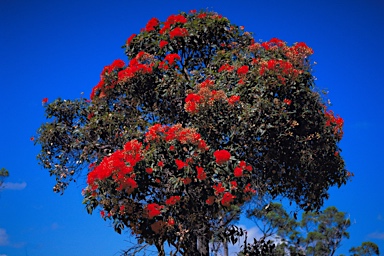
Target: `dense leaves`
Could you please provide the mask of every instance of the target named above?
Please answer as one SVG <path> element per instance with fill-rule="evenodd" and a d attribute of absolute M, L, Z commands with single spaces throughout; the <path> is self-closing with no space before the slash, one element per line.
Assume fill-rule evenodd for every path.
<path fill-rule="evenodd" d="M 36 142 L 43 147 L 38 157 L 41 163 L 58 180 L 54 190 L 61 193 L 77 173 L 88 166 L 88 187 L 84 190 L 85 202 L 89 213 L 101 206 L 102 217 L 113 219 L 116 232 L 128 227 L 143 241 L 155 244 L 162 253 L 165 240 L 172 244 L 176 251 L 185 253 L 196 248 L 205 255 L 208 241 L 234 218 L 244 203 L 253 196 L 285 196 L 305 210 L 319 209 L 327 195 L 329 186 L 345 184 L 350 174 L 346 170 L 337 145 L 342 136 L 343 121 L 324 105 L 319 94 L 315 92 L 309 57 L 314 52 L 304 43 L 297 43 L 291 46 L 276 38 L 264 43 L 256 43 L 251 34 L 241 27 L 231 24 L 228 19 L 212 12 L 192 12 L 171 15 L 164 23 L 153 17 L 141 32 L 130 36 L 123 47 L 129 61 L 116 60 L 102 70 L 100 82 L 93 88 L 89 100 L 81 99 L 72 101 L 59 99 L 46 105 L 46 113 L 50 121 L 41 126 Z"/>

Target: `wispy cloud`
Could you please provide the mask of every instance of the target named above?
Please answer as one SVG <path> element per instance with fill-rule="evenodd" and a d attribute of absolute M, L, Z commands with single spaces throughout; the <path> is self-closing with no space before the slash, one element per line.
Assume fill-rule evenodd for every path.
<path fill-rule="evenodd" d="M 0 246 L 4 246 L 9 245 L 9 243 L 8 234 L 7 234 L 5 229 L 0 228 Z"/>
<path fill-rule="evenodd" d="M 384 232 L 375 232 L 368 235 L 371 239 L 372 238 L 377 239 L 384 240 Z"/>
<path fill-rule="evenodd" d="M 7 190 L 23 190 L 27 185 L 27 183 L 26 182 L 18 183 L 9 182 L 5 182 L 3 185 L 3 188 Z"/>

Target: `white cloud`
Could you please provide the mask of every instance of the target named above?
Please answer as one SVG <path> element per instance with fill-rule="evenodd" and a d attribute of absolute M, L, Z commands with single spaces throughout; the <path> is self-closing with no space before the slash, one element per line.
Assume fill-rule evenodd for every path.
<path fill-rule="evenodd" d="M 5 182 L 4 184 L 3 182 L 3 187 L 4 189 L 13 190 L 23 190 L 27 185 L 27 183 L 26 182 L 18 183 L 9 182 Z"/>
<path fill-rule="evenodd" d="M 0 254 L 0 256 L 8 256 L 5 254 Z"/>
<path fill-rule="evenodd" d="M 5 246 L 9 244 L 8 235 L 9 234 L 7 234 L 5 229 L 0 228 L 0 246 Z"/>
<path fill-rule="evenodd" d="M 384 233 L 379 232 L 375 232 L 368 235 L 371 239 L 372 238 L 377 239 L 384 240 Z"/>

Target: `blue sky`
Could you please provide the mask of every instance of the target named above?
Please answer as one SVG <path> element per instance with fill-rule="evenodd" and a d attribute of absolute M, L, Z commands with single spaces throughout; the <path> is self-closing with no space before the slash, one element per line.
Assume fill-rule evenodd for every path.
<path fill-rule="evenodd" d="M 119 250 L 130 246 L 127 235 L 119 235 L 96 214 L 88 215 L 82 203 L 81 189 L 85 186 L 85 180 L 80 180 L 69 188 L 63 196 L 52 193 L 54 179 L 37 164 L 36 156 L 40 150 L 29 139 L 45 120 L 41 101 L 45 96 L 52 100 L 58 97 L 70 99 L 80 97 L 83 91 L 87 98 L 92 88 L 99 80 L 99 74 L 103 67 L 118 58 L 126 59 L 121 46 L 132 33 L 138 33 L 152 16 L 164 20 L 171 14 L 183 11 L 206 9 L 213 10 L 227 17 L 235 24 L 245 26 L 245 30 L 253 32 L 256 39 L 268 40 L 277 37 L 291 44 L 304 41 L 316 51 L 312 59 L 318 63 L 314 68 L 318 88 L 329 90 L 333 110 L 345 119 L 344 137 L 341 145 L 348 170 L 355 174 L 353 181 L 339 189 L 331 188 L 331 196 L 325 206 L 334 205 L 341 211 L 348 212 L 353 224 L 349 229 L 351 238 L 343 241 L 343 245 L 338 252 L 347 254 L 349 248 L 368 240 L 375 242 L 384 252 L 384 196 L 382 186 L 384 179 L 383 165 L 384 113 L 382 106 L 382 97 L 384 90 L 383 62 L 384 58 L 384 2 L 379 0 L 299 1 L 220 0 L 178 1 L 174 0 L 120 1 L 116 0 L 102 1 L 84 1 L 0 0 L 0 89 L 1 134 L 0 139 L 0 167 L 6 167 L 11 175 L 6 181 L 6 188 L 0 192 L 0 256 L 99 255 L 118 255 Z M 250 229 L 252 223 L 245 223 Z"/>

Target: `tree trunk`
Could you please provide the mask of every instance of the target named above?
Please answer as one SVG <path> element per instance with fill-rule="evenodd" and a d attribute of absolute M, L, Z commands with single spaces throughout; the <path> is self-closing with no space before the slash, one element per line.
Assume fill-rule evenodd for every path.
<path fill-rule="evenodd" d="M 199 254 L 197 255 L 204 256 L 209 256 L 209 240 L 207 236 L 199 236 L 197 240 L 197 249 Z"/>
<path fill-rule="evenodd" d="M 228 256 L 229 255 L 228 246 L 228 241 L 225 239 L 223 242 L 223 248 L 224 254 L 223 252 L 224 256 Z"/>

